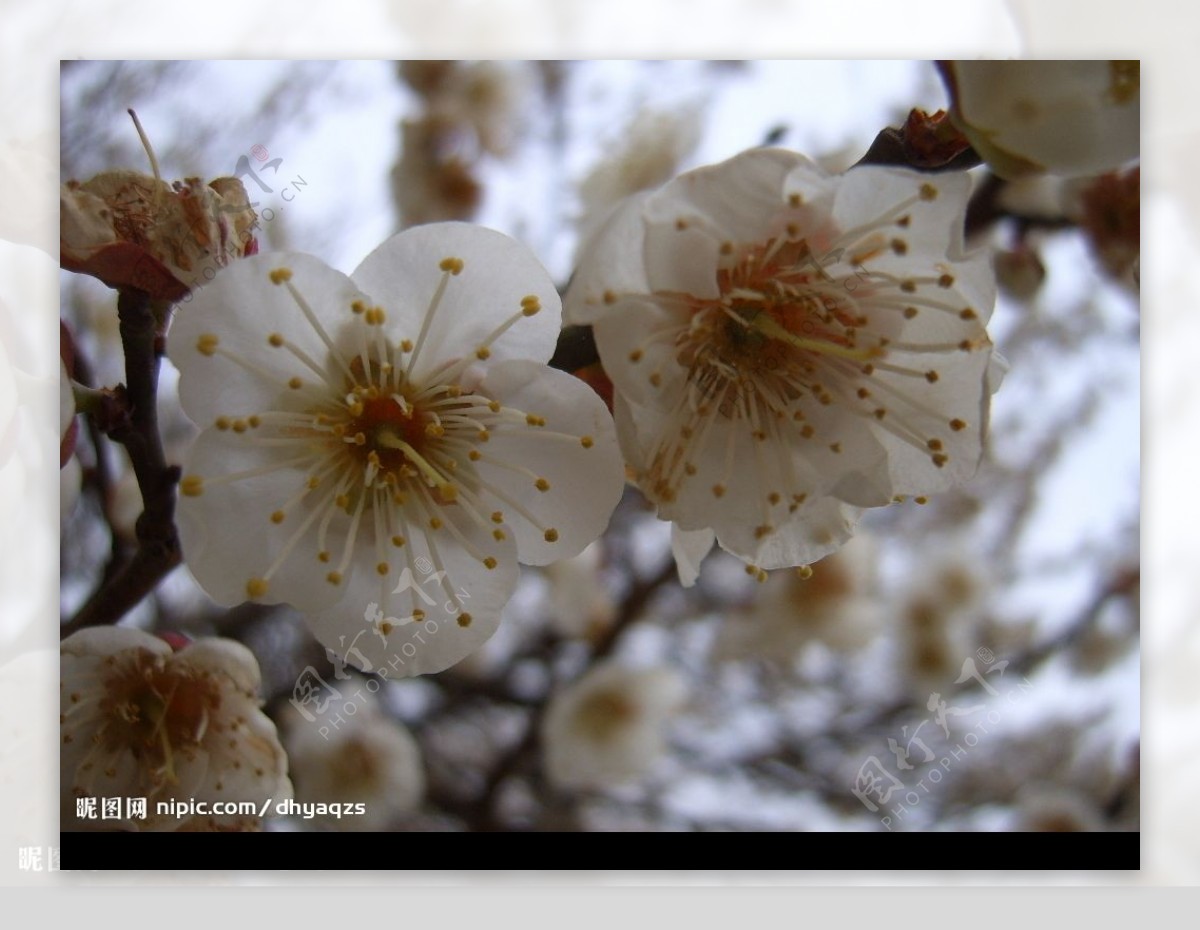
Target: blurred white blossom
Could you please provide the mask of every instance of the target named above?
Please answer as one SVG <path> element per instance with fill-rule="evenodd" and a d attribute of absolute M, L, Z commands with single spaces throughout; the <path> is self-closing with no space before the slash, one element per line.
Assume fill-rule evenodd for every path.
<path fill-rule="evenodd" d="M 1082 793 L 1060 785 L 1031 785 L 1021 792 L 1016 801 L 1009 829 L 1018 832 L 1097 832 L 1105 830 L 1104 818 L 1094 803 Z"/>
<path fill-rule="evenodd" d="M 1132 61 L 1020 60 L 945 61 L 941 70 L 952 99 L 951 117 L 994 171 L 1005 179 L 1046 172 L 1068 177 L 1102 174 L 1138 157 L 1140 149 L 1140 62 Z"/>
<path fill-rule="evenodd" d="M 974 644 L 971 633 L 988 589 L 988 582 L 983 572 L 958 552 L 946 547 L 942 552 L 930 555 L 920 569 L 911 579 L 908 592 L 901 603 L 896 631 L 900 639 L 906 677 L 914 694 L 921 695 L 932 692 L 944 693 L 953 687 L 965 660 L 971 656 Z"/>
<path fill-rule="evenodd" d="M 59 398 L 60 466 L 65 466 L 66 462 L 73 454 L 77 427 L 75 418 L 76 410 L 71 378 L 66 365 L 60 358 Z M 7 398 L 2 398 L 0 404 L 1 406 Z M 6 422 L 2 425 L 7 428 Z"/>
<path fill-rule="evenodd" d="M 611 662 L 598 664 L 551 699 L 542 725 L 545 771 L 553 783 L 563 788 L 601 788 L 645 777 L 665 750 L 664 729 L 671 716 L 682 707 L 686 685 L 678 674 L 666 668 L 633 669 Z"/>
<path fill-rule="evenodd" d="M 562 634 L 575 637 L 589 637 L 601 632 L 609 626 L 616 614 L 616 603 L 611 589 L 600 576 L 604 551 L 602 543 L 598 540 L 587 547 L 578 556 L 562 560 L 547 567 L 546 572 L 550 585 L 550 598 L 551 624 Z"/>
<path fill-rule="evenodd" d="M 613 144 L 613 150 L 590 171 L 579 185 L 583 211 L 579 225 L 581 240 L 586 241 L 617 205 L 627 197 L 660 186 L 675 176 L 681 164 L 696 148 L 700 139 L 701 122 L 698 107 L 681 106 L 673 109 L 641 109 Z"/>
<path fill-rule="evenodd" d="M 837 551 L 804 571 L 785 571 L 772 574 L 757 595 L 752 607 L 742 616 L 729 617 L 722 626 L 717 653 L 728 658 L 758 658 L 785 663 L 797 657 L 810 643 L 819 642 L 835 652 L 851 652 L 863 647 L 881 632 L 886 618 L 885 606 L 880 600 L 876 588 L 876 548 L 870 536 L 857 536 Z"/>
<path fill-rule="evenodd" d="M 324 827 L 344 831 L 374 831 L 391 829 L 396 819 L 415 810 L 424 796 L 425 782 L 421 752 L 415 740 L 404 725 L 385 716 L 372 700 L 356 705 L 356 712 L 333 725 L 328 719 L 313 723 L 293 714 L 284 733 L 296 799 L 301 804 L 328 805 L 335 800 L 343 805 L 343 815 L 318 817 L 314 821 Z M 345 814 L 345 804 L 363 804 L 362 814 Z"/>

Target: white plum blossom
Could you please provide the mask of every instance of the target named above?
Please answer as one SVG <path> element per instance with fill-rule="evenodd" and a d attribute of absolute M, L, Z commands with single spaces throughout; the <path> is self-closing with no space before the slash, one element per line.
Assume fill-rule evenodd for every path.
<path fill-rule="evenodd" d="M 303 613 L 320 642 L 366 671 L 387 666 L 394 676 L 437 672 L 459 661 L 492 634 L 519 575 L 518 563 L 541 565 L 577 554 L 604 530 L 625 480 L 610 415 L 601 400 L 579 380 L 547 367 L 561 324 L 560 302 L 550 277 L 526 247 L 497 232 L 457 222 L 416 227 L 386 241 L 349 277 L 304 254 L 275 254 L 249 258 L 225 270 L 181 312 L 170 335 L 172 356 L 181 372 L 180 395 L 184 411 L 204 428 L 184 465 L 179 509 L 185 560 L 200 584 L 218 604 L 286 602 Z"/>
<path fill-rule="evenodd" d="M 233 640 L 202 639 L 174 651 L 166 641 L 139 630 L 117 627 L 96 627 L 79 631 L 61 643 L 61 820 L 63 829 L 188 830 L 233 830 L 258 828 L 264 802 L 285 800 L 291 796 L 286 757 L 272 722 L 259 708 L 259 665 L 250 651 Z M 217 813 L 178 817 L 157 811 L 157 802 L 194 802 L 250 802 L 256 806 L 256 814 Z M 77 817 L 77 801 L 92 798 L 98 806 L 107 798 L 146 798 L 146 818 L 131 816 L 124 805 L 117 819 Z"/>
<path fill-rule="evenodd" d="M 751 571 L 808 564 L 833 551 L 851 535 L 861 509 L 942 491 L 972 476 L 980 459 L 991 395 L 1001 369 L 985 328 L 996 296 L 988 257 L 963 253 L 962 228 L 970 181 L 965 174 L 926 176 L 895 168 L 861 167 L 832 178 L 798 153 L 758 148 L 717 165 L 685 173 L 658 190 L 626 201 L 585 248 L 565 303 L 571 323 L 592 324 L 602 361 L 615 387 L 614 415 L 626 460 L 661 517 L 675 522 L 674 550 L 687 583 L 713 540 L 748 563 Z"/>
<path fill-rule="evenodd" d="M 601 788 L 642 778 L 648 774 L 665 749 L 665 725 L 682 706 L 685 695 L 685 683 L 677 673 L 667 668 L 629 668 L 611 661 L 597 665 L 550 700 L 541 728 L 546 774 L 557 787 L 574 789 Z"/>
<path fill-rule="evenodd" d="M 1138 61 L 1074 60 L 966 60 L 942 62 L 941 70 L 952 100 L 951 118 L 996 173 L 1008 179 L 1046 173 L 1069 177 L 1096 175 L 1113 170 L 1138 157 L 1140 149 L 1140 65 Z"/>

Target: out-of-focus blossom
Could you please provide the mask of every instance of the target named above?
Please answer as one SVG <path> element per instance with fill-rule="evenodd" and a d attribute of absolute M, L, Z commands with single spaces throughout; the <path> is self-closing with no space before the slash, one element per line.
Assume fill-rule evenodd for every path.
<path fill-rule="evenodd" d="M 200 640 L 176 651 L 165 641 L 135 629 L 99 626 L 78 631 L 61 643 L 61 828 L 169 831 L 182 829 L 241 830 L 258 828 L 262 804 L 291 797 L 286 757 L 273 724 L 259 708 L 260 669 L 252 653 L 239 643 L 221 639 Z M 103 799 L 146 798 L 145 819 L 131 814 L 124 803 L 116 819 L 79 815 L 92 798 L 99 814 Z M 255 813 L 187 813 L 186 802 L 248 802 L 256 805 Z M 157 811 L 158 802 L 183 802 L 183 817 Z"/>
<path fill-rule="evenodd" d="M 400 75 L 423 99 L 427 114 L 440 122 L 470 133 L 477 148 L 497 156 L 506 155 L 521 130 L 536 83 L 534 64 L 528 62 L 484 60 L 480 61 L 412 61 L 400 63 Z"/>
<path fill-rule="evenodd" d="M 1078 193 L 1078 203 L 1074 211 L 1097 257 L 1107 272 L 1118 281 L 1128 278 L 1140 254 L 1140 169 L 1136 167 L 1124 173 L 1113 172 L 1095 179 Z"/>
<path fill-rule="evenodd" d="M 387 666 L 395 677 L 439 671 L 459 661 L 492 635 L 519 576 L 518 563 L 542 565 L 577 554 L 604 530 L 623 488 L 624 478 L 610 414 L 585 384 L 546 366 L 560 328 L 560 303 L 553 283 L 529 250 L 500 233 L 462 223 L 416 227 L 387 241 L 366 258 L 350 278 L 303 254 L 262 255 L 231 266 L 199 294 L 171 333 L 171 354 L 181 372 L 180 395 L 184 411 L 203 428 L 184 467 L 179 508 L 184 558 L 203 588 L 220 604 L 287 602 L 304 613 L 318 640 L 366 671 Z"/>
<path fill-rule="evenodd" d="M 394 196 L 404 227 L 449 220 L 467 220 L 474 216 L 482 197 L 482 187 L 475 174 L 473 163 L 461 153 L 457 127 L 437 117 L 430 116 L 415 120 L 404 120 L 401 124 L 401 157 L 393 169 L 391 179 Z"/>
<path fill-rule="evenodd" d="M 723 625 L 717 651 L 728 658 L 757 658 L 784 663 L 796 658 L 809 643 L 818 642 L 837 652 L 851 652 L 864 646 L 880 633 L 885 617 L 885 610 L 874 587 L 876 562 L 875 548 L 870 538 L 860 536 L 851 540 L 841 549 L 804 571 L 783 572 L 772 576 L 757 595 L 753 607 L 746 616 L 729 618 Z"/>
<path fill-rule="evenodd" d="M 536 82 L 534 68 L 530 62 L 485 60 L 459 64 L 450 71 L 434 98 L 432 108 L 438 115 L 465 123 L 472 128 L 482 149 L 493 155 L 504 156 L 508 154 L 522 127 Z"/>
<path fill-rule="evenodd" d="M 398 74 L 408 86 L 420 96 L 427 99 L 431 98 L 445 82 L 451 71 L 459 64 L 451 60 L 404 60 L 397 63 Z"/>
<path fill-rule="evenodd" d="M 120 476 L 112 485 L 108 502 L 108 518 L 113 531 L 130 543 L 136 542 L 136 521 L 145 508 L 137 477 L 130 468 L 121 472 Z"/>
<path fill-rule="evenodd" d="M 82 467 L 77 457 L 72 456 L 60 469 L 59 501 L 60 517 L 60 524 L 68 519 L 74 510 L 82 489 Z"/>
<path fill-rule="evenodd" d="M 972 629 L 978 618 L 977 613 L 987 588 L 987 582 L 980 571 L 956 553 L 931 558 L 929 566 L 915 578 L 901 609 L 896 632 L 900 638 L 905 674 L 913 691 L 918 694 L 930 692 L 947 693 L 961 673 L 963 664 L 973 653 Z"/>
<path fill-rule="evenodd" d="M 59 409 L 60 431 L 60 468 L 64 467 L 73 454 L 77 432 L 77 423 L 75 417 L 75 401 L 71 384 L 71 379 L 65 364 L 60 359 L 60 402 Z"/>
<path fill-rule="evenodd" d="M 476 62 L 402 62 L 400 76 L 422 97 L 423 113 L 401 121 L 401 156 L 392 173 L 392 189 L 403 226 L 450 220 L 468 220 L 474 216 L 484 192 L 479 178 L 480 162 L 485 155 L 506 156 L 521 133 L 535 82 L 534 66 L 525 62 L 480 61 Z"/>
<path fill-rule="evenodd" d="M 623 451 L 643 491 L 679 529 L 676 550 L 688 554 L 689 575 L 708 539 L 762 570 L 811 563 L 838 548 L 851 535 L 860 508 L 887 505 L 898 496 L 940 492 L 971 477 L 980 458 L 991 396 L 1002 370 L 985 328 L 996 294 L 988 257 L 962 253 L 962 230 L 969 185 L 966 175 L 924 176 L 898 169 L 865 167 L 831 178 L 799 154 L 763 148 L 683 175 L 656 191 L 627 200 L 585 248 L 565 302 L 570 322 L 593 325 L 602 361 L 615 386 L 614 414 Z"/>
<path fill-rule="evenodd" d="M 1065 209 L 1070 187 L 1079 182 L 1051 175 L 1030 175 L 1004 182 L 996 194 L 997 206 L 1002 210 L 1017 216 L 1035 218 L 1049 221 L 1062 220 L 1066 217 Z"/>
<path fill-rule="evenodd" d="M 615 617 L 616 605 L 610 587 L 603 582 L 600 573 L 603 560 L 603 545 L 598 541 L 591 544 L 577 556 L 547 566 L 546 572 L 550 585 L 550 600 L 551 622 L 555 629 L 567 636 L 580 637 L 594 636 L 607 628 Z"/>
<path fill-rule="evenodd" d="M 1103 816 L 1094 803 L 1077 791 L 1055 785 L 1032 786 L 1023 791 L 1017 799 L 1010 829 L 1017 832 L 1099 832 L 1105 829 Z"/>
<path fill-rule="evenodd" d="M 1140 64 L 1136 61 L 980 60 L 941 62 L 940 70 L 952 100 L 952 118 L 995 172 L 1002 177 L 1013 178 L 1044 172 L 1070 177 L 1095 175 L 1118 168 L 1140 155 Z"/>
<path fill-rule="evenodd" d="M 255 253 L 257 245 L 253 232 L 257 219 L 240 179 L 220 177 L 206 184 L 196 177 L 172 184 L 130 170 L 105 171 L 85 182 L 70 181 L 62 185 L 60 197 L 60 259 L 63 269 L 92 275 L 112 288 L 135 287 L 160 300 L 178 301 L 213 278 L 217 271 L 235 259 Z"/>
<path fill-rule="evenodd" d="M 1098 675 L 1108 670 L 1117 661 L 1133 652 L 1138 647 L 1138 623 L 1136 591 L 1128 600 L 1113 599 L 1087 626 L 1074 644 L 1070 656 L 1072 666 L 1083 675 Z"/>
<path fill-rule="evenodd" d="M 1011 250 L 998 251 L 993 258 L 998 284 L 1005 293 L 1018 300 L 1027 301 L 1035 297 L 1045 279 L 1046 273 L 1045 267 L 1036 251 L 1027 244 L 1021 243 Z"/>
<path fill-rule="evenodd" d="M 393 828 L 396 819 L 416 810 L 424 795 L 425 780 L 420 750 L 414 738 L 402 724 L 385 716 L 372 701 L 356 704 L 357 711 L 334 724 L 328 718 L 314 723 L 293 715 L 284 733 L 297 802 L 328 813 L 313 817 L 315 824 L 341 831 L 378 831 Z M 346 812 L 346 805 L 362 804 L 362 814 Z M 332 814 L 330 804 L 339 803 L 340 816 Z"/>
<path fill-rule="evenodd" d="M 551 700 L 541 728 L 546 775 L 561 788 L 600 788 L 638 779 L 648 775 L 665 749 L 664 729 L 670 717 L 682 707 L 686 686 L 677 673 L 665 668 L 633 669 L 610 662 L 597 665 Z"/>
<path fill-rule="evenodd" d="M 595 166 L 579 185 L 583 211 L 580 223 L 581 239 L 585 241 L 607 217 L 615 206 L 629 196 L 658 187 L 676 175 L 683 160 L 692 154 L 699 142 L 701 126 L 699 111 L 694 107 L 682 107 L 672 110 L 642 109 L 624 130 L 606 157 Z"/>

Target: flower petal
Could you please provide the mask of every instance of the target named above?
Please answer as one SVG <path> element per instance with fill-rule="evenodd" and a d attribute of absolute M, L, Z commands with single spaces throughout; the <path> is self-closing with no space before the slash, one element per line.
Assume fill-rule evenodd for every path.
<path fill-rule="evenodd" d="M 1012 177 L 1037 171 L 1047 171 L 1066 176 L 1090 176 L 1114 169 L 1138 156 L 1140 144 L 1140 103 L 1138 67 L 1136 62 L 1090 61 L 1016 60 L 1008 61 L 959 61 L 948 64 L 948 75 L 955 106 L 953 115 L 968 136 L 1002 176 Z"/>
<path fill-rule="evenodd" d="M 561 300 L 546 270 L 527 247 L 496 231 L 464 223 L 451 222 L 417 226 L 389 239 L 364 259 L 351 277 L 385 309 L 389 336 L 395 343 L 405 338 L 419 346 L 419 356 L 411 374 L 419 383 L 443 363 L 473 354 L 486 344 L 491 363 L 514 358 L 548 361 L 554 351 L 561 322 Z M 491 343 L 488 338 L 515 315 L 520 315 L 526 300 L 533 298 L 542 309 L 517 321 L 512 328 Z M 452 273 L 442 268 L 443 262 L 461 259 L 461 269 Z M 432 315 L 423 344 L 420 340 L 421 332 Z"/>
<path fill-rule="evenodd" d="M 564 301 L 564 317 L 569 324 L 588 325 L 606 314 L 612 304 L 626 294 L 642 294 L 651 290 L 643 266 L 645 231 L 643 211 L 648 194 L 639 194 L 628 198 L 619 205 L 593 236 L 582 245 L 579 251 L 578 267 L 572 279 Z"/>
<path fill-rule="evenodd" d="M 675 559 L 681 585 L 685 587 L 693 587 L 699 576 L 701 562 L 710 552 L 716 540 L 714 531 L 707 528 L 695 531 L 684 531 L 677 524 L 672 526 L 671 545 L 673 555 Z"/>
<path fill-rule="evenodd" d="M 245 259 L 221 271 L 215 281 L 194 294 L 192 301 L 182 304 L 170 331 L 170 356 L 180 371 L 180 401 L 186 413 L 201 426 L 211 425 L 218 416 L 248 415 L 271 409 L 288 389 L 289 379 L 298 378 L 307 385 L 322 385 L 334 395 L 344 392 L 343 365 L 338 365 L 329 347 L 353 318 L 351 307 L 357 301 L 369 300 L 349 278 L 310 256 L 296 253 L 274 253 Z M 272 282 L 271 274 L 283 270 L 279 285 Z M 316 370 L 298 357 L 297 351 L 315 363 Z M 301 299 L 311 312 L 311 321 L 300 304 Z"/>
<path fill-rule="evenodd" d="M 514 590 L 519 573 L 515 541 L 509 536 L 497 541 L 491 528 L 478 524 L 457 506 L 443 508 L 437 517 L 442 521 L 439 529 L 427 531 L 409 523 L 404 546 L 386 576 L 361 570 L 341 586 L 339 603 L 322 610 L 306 612 L 305 620 L 318 640 L 358 669 L 392 677 L 405 677 L 438 672 L 462 660 L 489 639 L 499 625 L 502 609 Z M 496 567 L 489 569 L 466 547 L 495 554 Z M 362 561 L 374 558 L 364 551 Z"/>
<path fill-rule="evenodd" d="M 261 673 L 256 659 L 251 651 L 235 640 L 206 638 L 195 641 L 173 656 L 172 661 L 205 670 L 228 679 L 251 701 L 256 701 L 261 684 Z"/>
<path fill-rule="evenodd" d="M 183 490 L 178 503 L 179 532 L 187 566 L 203 589 L 218 603 L 230 607 L 252 598 L 247 586 L 251 579 L 263 578 L 311 514 L 311 508 L 323 504 L 328 496 L 314 493 L 313 500 L 303 498 L 281 523 L 271 519 L 292 498 L 303 490 L 310 476 L 302 464 L 292 464 L 296 451 L 287 447 L 260 445 L 251 433 L 242 434 L 208 428 L 197 439 L 183 468 Z M 271 575 L 270 587 L 253 598 L 264 603 L 288 603 L 301 609 L 326 607 L 339 597 L 338 589 L 324 580 L 328 569 L 318 561 L 316 543 L 311 538 L 301 540 Z M 340 553 L 347 517 L 339 513 L 330 525 L 328 549 Z M 256 472 L 252 476 L 229 481 L 229 476 Z"/>
<path fill-rule="evenodd" d="M 703 228 L 716 241 L 731 241 L 736 245 L 752 243 L 782 231 L 788 220 L 785 181 L 795 174 L 795 186 L 800 186 L 800 172 L 808 171 L 815 180 L 821 171 L 802 155 L 782 149 L 762 148 L 748 151 L 734 160 L 688 172 L 667 184 L 652 196 L 646 207 L 646 221 L 649 228 L 647 250 L 651 246 L 650 238 L 668 234 L 682 220 L 686 225 Z M 651 279 L 655 289 L 673 289 L 668 283 Z"/>
<path fill-rule="evenodd" d="M 746 524 L 731 524 L 717 530 L 717 538 L 721 547 L 758 568 L 769 570 L 811 564 L 835 551 L 851 537 L 860 515 L 859 510 L 831 497 L 823 497 L 807 503 L 792 514 L 772 533 L 761 538 Z"/>
<path fill-rule="evenodd" d="M 81 629 L 63 641 L 61 645 L 61 650 L 64 657 L 85 657 L 114 655 L 130 649 L 144 649 L 156 654 L 167 656 L 171 654 L 171 648 L 165 641 L 144 631 L 126 627 L 102 626 Z"/>
<path fill-rule="evenodd" d="M 518 421 L 509 428 L 497 430 L 483 449 L 484 457 L 479 463 L 479 476 L 490 486 L 521 505 L 535 520 L 526 518 L 495 496 L 496 509 L 504 512 L 515 534 L 522 563 L 541 566 L 579 553 L 604 531 L 624 488 L 624 473 L 611 416 L 599 395 L 577 378 L 530 362 L 512 361 L 494 366 L 478 390 L 508 407 L 534 417 L 536 425 Z M 534 479 L 543 478 L 545 490 L 540 490 Z M 517 464 L 535 474 L 511 469 Z"/>

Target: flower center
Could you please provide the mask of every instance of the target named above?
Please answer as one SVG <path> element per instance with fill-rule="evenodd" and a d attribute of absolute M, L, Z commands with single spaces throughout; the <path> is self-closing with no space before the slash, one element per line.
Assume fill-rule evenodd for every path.
<path fill-rule="evenodd" d="M 881 346 L 860 347 L 858 329 L 867 323 L 843 282 L 832 279 L 811 252 L 805 240 L 773 239 L 749 249 L 733 266 L 718 271 L 719 297 L 708 301 L 691 300 L 694 314 L 689 328 L 680 334 L 676 361 L 689 370 L 689 380 L 701 386 L 703 395 L 723 394 L 726 387 L 766 387 L 789 401 L 802 394 L 801 385 L 815 374 L 822 356 L 862 362 L 885 354 Z M 733 415 L 727 398 L 723 398 L 722 413 Z M 770 384 L 758 385 L 764 377 Z"/>
<path fill-rule="evenodd" d="M 405 409 L 393 398 L 377 398 L 363 403 L 363 413 L 350 421 L 349 429 L 355 434 L 362 432 L 366 437 L 365 448 L 376 453 L 381 461 L 381 471 L 398 471 L 406 461 L 403 451 L 404 446 L 412 447 L 419 453 L 425 439 L 424 426 L 427 421 L 415 408 Z"/>
<path fill-rule="evenodd" d="M 448 384 L 423 391 L 411 383 L 389 363 L 372 358 L 364 365 L 362 357 L 355 357 L 349 366 L 354 381 L 349 381 L 345 401 L 335 406 L 333 415 L 324 412 L 324 404 L 310 412 L 319 420 L 333 421 L 333 449 L 344 448 L 350 457 L 349 465 L 363 470 L 369 477 L 364 484 L 364 491 L 374 485 L 399 485 L 404 480 L 420 478 L 430 487 L 441 490 L 445 500 L 453 500 L 449 479 L 436 464 L 440 450 L 438 440 L 447 433 L 435 408 L 446 414 L 451 411 L 445 406 L 448 396 L 460 391 Z"/>
<path fill-rule="evenodd" d="M 107 722 L 102 732 L 106 747 L 115 753 L 126 749 L 148 766 L 157 782 L 174 783 L 178 781 L 175 766 L 176 755 L 199 744 L 221 706 L 221 695 L 216 682 L 210 674 L 173 666 L 146 650 L 139 650 L 135 658 L 117 669 L 107 681 L 101 707 Z"/>
<path fill-rule="evenodd" d="M 582 701 L 576 710 L 575 721 L 581 732 L 596 742 L 607 742 L 616 736 L 637 717 L 637 706 L 623 695 L 614 692 L 602 691 L 589 696 Z"/>

